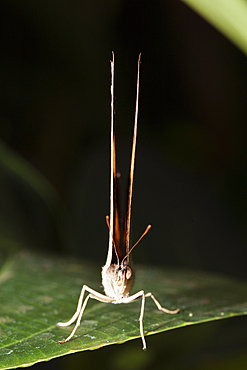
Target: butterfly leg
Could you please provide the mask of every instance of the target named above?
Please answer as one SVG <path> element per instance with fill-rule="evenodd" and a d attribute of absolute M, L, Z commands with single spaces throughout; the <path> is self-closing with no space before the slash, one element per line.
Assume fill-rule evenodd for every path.
<path fill-rule="evenodd" d="M 160 310 L 166 313 L 171 314 L 175 314 L 181 311 L 180 310 L 179 308 L 175 310 L 170 310 L 163 307 L 161 305 L 151 292 L 145 294 L 145 297 L 151 297 L 154 302 L 159 310 Z"/>
<path fill-rule="evenodd" d="M 110 298 L 104 295 L 97 292 L 85 285 L 84 285 L 81 291 L 80 297 L 78 302 L 77 309 L 75 313 L 69 321 L 64 323 L 59 322 L 57 325 L 61 327 L 65 327 L 68 326 L 73 323 L 76 319 L 77 318 L 76 324 L 73 330 L 69 336 L 64 340 L 57 342 L 59 343 L 63 343 L 69 341 L 74 335 L 76 331 L 80 324 L 82 316 L 86 307 L 89 298 L 95 299 L 102 302 L 107 303 L 114 301 Z M 86 292 L 90 293 L 88 295 L 83 302 L 83 300 L 85 292 Z"/>
<path fill-rule="evenodd" d="M 147 297 L 151 297 L 158 309 L 166 313 L 171 314 L 175 314 L 179 312 L 181 310 L 179 309 L 173 310 L 169 310 L 161 306 L 160 304 L 151 292 L 144 294 L 146 293 L 142 290 L 135 294 L 123 300 L 125 301 L 122 302 L 126 303 L 130 303 L 136 300 L 141 299 L 142 299 L 140 314 L 139 320 L 140 324 L 140 333 L 143 345 L 143 350 L 146 350 L 146 343 L 144 335 L 143 327 L 143 323 L 145 304 L 145 298 Z"/>
<path fill-rule="evenodd" d="M 78 316 L 80 312 L 84 296 L 86 289 L 87 291 L 87 286 L 83 285 L 78 302 L 77 308 L 75 313 L 70 320 L 64 323 L 60 322 L 57 325 L 61 327 L 65 327 L 70 325 L 75 321 Z"/>
<path fill-rule="evenodd" d="M 151 297 L 158 309 L 166 313 L 171 314 L 175 314 L 179 312 L 180 310 L 179 308 L 175 310 L 169 310 L 161 306 L 157 299 L 154 296 L 151 292 L 145 294 L 144 291 L 140 291 L 142 297 L 139 298 L 142 298 L 141 310 L 139 319 L 140 325 L 140 331 L 143 344 L 143 350 L 146 350 L 146 342 L 144 337 L 143 326 L 144 309 L 145 305 L 145 298 L 147 297 Z"/>
<path fill-rule="evenodd" d="M 143 350 L 146 350 L 146 343 L 144 335 L 143 326 L 143 322 L 145 303 L 145 298 L 146 296 L 144 291 L 142 290 L 124 300 L 124 303 L 130 303 L 136 301 L 134 300 L 142 299 L 140 314 L 139 320 L 140 326 L 140 333 L 143 345 Z"/>
<path fill-rule="evenodd" d="M 142 340 L 143 346 L 143 350 L 146 350 L 146 343 L 143 330 L 143 319 L 144 315 L 145 301 L 145 295 L 143 290 L 142 293 L 142 299 L 140 315 L 139 319 L 140 327 L 140 332 Z"/>

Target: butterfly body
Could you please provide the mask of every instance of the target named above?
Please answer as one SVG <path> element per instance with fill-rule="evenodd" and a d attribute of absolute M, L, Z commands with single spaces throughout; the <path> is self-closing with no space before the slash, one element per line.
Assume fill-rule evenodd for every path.
<path fill-rule="evenodd" d="M 152 226 L 148 225 L 145 231 L 136 243 L 130 249 L 130 226 L 133 184 L 137 133 L 138 104 L 139 98 L 139 87 L 140 55 L 138 61 L 137 85 L 136 102 L 133 136 L 128 189 L 127 196 L 127 205 L 124 222 L 123 238 L 120 232 L 120 223 L 118 178 L 116 167 L 115 125 L 114 92 L 114 54 L 111 63 L 111 165 L 110 188 L 110 216 L 105 217 L 109 231 L 109 242 L 106 262 L 102 269 L 102 283 L 105 293 L 105 295 L 96 291 L 83 284 L 76 311 L 70 320 L 64 323 L 59 322 L 57 326 L 66 327 L 76 321 L 76 324 L 70 335 L 58 343 L 63 343 L 69 341 L 74 335 L 80 323 L 89 298 L 97 300 L 101 302 L 118 304 L 123 303 L 130 303 L 140 299 L 141 301 L 141 307 L 139 319 L 140 333 L 143 345 L 143 349 L 146 349 L 146 342 L 144 337 L 143 324 L 145 301 L 146 297 L 151 297 L 159 310 L 169 314 L 174 314 L 180 311 L 179 309 L 173 310 L 169 310 L 161 306 L 151 292 L 146 293 L 142 290 L 130 296 L 130 293 L 134 283 L 135 275 L 131 265 L 130 253 Z M 89 294 L 84 298 L 85 293 Z M 121 249 L 121 241 L 123 247 Z"/>

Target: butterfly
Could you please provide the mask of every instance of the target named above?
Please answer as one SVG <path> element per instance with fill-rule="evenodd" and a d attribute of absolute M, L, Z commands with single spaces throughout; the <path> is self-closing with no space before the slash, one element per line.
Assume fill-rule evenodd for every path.
<path fill-rule="evenodd" d="M 146 348 L 146 343 L 143 328 L 143 323 L 145 300 L 147 297 L 151 297 L 158 309 L 168 314 L 177 314 L 181 309 L 171 310 L 163 308 L 151 292 L 146 293 L 142 290 L 130 296 L 130 293 L 134 283 L 135 275 L 131 265 L 130 253 L 151 228 L 149 224 L 137 242 L 130 248 L 131 207 L 132 203 L 133 180 L 134 174 L 137 133 L 138 108 L 139 98 L 139 82 L 141 58 L 141 53 L 139 56 L 138 61 L 137 82 L 136 101 L 133 136 L 127 200 L 127 208 L 125 216 L 124 225 L 123 240 L 121 240 L 121 226 L 119 210 L 118 181 L 118 176 L 116 164 L 115 125 L 115 110 L 114 105 L 115 101 L 114 92 L 114 53 L 112 53 L 111 70 L 111 164 L 110 187 L 110 216 L 106 216 L 106 220 L 109 230 L 109 242 L 106 262 L 102 269 L 102 282 L 105 293 L 105 295 L 96 291 L 85 285 L 83 285 L 78 302 L 76 311 L 70 320 L 64 323 L 60 322 L 57 325 L 61 327 L 67 327 L 76 321 L 76 324 L 69 337 L 57 343 L 63 343 L 69 341 L 74 335 L 79 326 L 85 309 L 89 299 L 94 299 L 101 302 L 118 304 L 123 303 L 131 303 L 141 298 L 141 307 L 139 319 L 140 333 L 144 351 Z M 89 293 L 88 294 L 84 300 L 85 293 Z"/>

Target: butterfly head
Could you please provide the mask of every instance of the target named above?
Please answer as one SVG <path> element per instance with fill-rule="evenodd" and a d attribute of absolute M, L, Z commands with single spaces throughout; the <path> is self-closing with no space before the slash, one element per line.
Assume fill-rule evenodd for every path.
<path fill-rule="evenodd" d="M 126 259 L 120 263 L 112 264 L 109 266 L 104 266 L 102 270 L 102 281 L 106 295 L 115 299 L 116 302 L 128 296 L 133 286 L 134 282 L 134 273 Z"/>

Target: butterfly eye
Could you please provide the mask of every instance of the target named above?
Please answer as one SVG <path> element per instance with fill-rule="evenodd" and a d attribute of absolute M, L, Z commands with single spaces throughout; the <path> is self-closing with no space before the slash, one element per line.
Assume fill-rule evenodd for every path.
<path fill-rule="evenodd" d="M 126 278 L 127 280 L 130 279 L 131 275 L 132 277 L 132 272 L 131 268 L 127 266 L 126 271 Z"/>
<path fill-rule="evenodd" d="M 110 265 L 112 266 L 109 266 L 106 272 L 109 277 L 113 277 L 115 273 L 115 269 L 114 265 Z"/>

